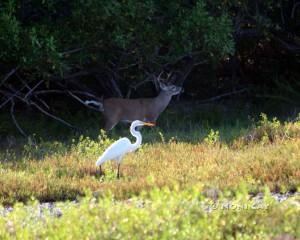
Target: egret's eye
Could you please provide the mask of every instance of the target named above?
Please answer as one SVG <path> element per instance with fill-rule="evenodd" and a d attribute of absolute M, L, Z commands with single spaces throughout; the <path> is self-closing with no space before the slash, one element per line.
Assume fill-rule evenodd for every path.
<path fill-rule="evenodd" d="M 141 125 L 137 125 L 135 128 L 135 130 L 139 130 L 143 125 L 144 127 L 144 124 L 139 124 Z"/>

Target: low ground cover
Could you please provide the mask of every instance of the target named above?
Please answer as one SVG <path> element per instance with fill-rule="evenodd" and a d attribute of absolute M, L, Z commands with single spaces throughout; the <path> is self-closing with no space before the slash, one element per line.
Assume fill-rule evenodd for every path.
<path fill-rule="evenodd" d="M 110 239 L 295 239 L 300 237 L 300 199 L 291 199 L 280 204 L 275 201 L 266 191 L 263 199 L 259 202 L 255 201 L 243 186 L 237 189 L 235 197 L 229 196 L 225 193 L 215 202 L 202 194 L 203 186 L 199 184 L 185 190 L 175 187 L 172 191 L 167 188 L 160 189 L 156 188 L 142 194 L 137 198 L 124 201 L 116 201 L 111 194 L 101 198 L 96 198 L 89 194 L 77 204 L 67 202 L 56 205 L 62 209 L 62 215 L 52 216 L 51 211 L 46 209 L 42 212 L 38 209 L 36 203 L 31 203 L 26 208 L 21 204 L 16 205 L 14 211 L 7 213 L 5 217 L 0 217 L 0 233 L 1 239 Z M 228 205 L 228 198 L 231 199 Z"/>

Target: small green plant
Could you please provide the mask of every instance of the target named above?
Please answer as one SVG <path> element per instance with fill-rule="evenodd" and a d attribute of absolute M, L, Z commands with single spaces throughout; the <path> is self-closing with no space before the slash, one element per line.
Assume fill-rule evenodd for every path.
<path fill-rule="evenodd" d="M 27 157 L 28 158 L 39 158 L 37 159 L 43 158 L 50 155 L 61 155 L 66 153 L 67 152 L 67 148 L 65 144 L 59 141 L 43 141 L 45 140 L 41 139 L 38 141 L 36 140 L 34 134 L 32 137 L 28 137 L 27 142 L 23 147 L 23 155 Z"/>
<path fill-rule="evenodd" d="M 218 130 L 216 131 L 212 129 L 211 129 L 208 135 L 206 135 L 208 136 L 204 138 L 204 142 L 208 145 L 214 145 L 220 141 L 220 135 Z"/>
<path fill-rule="evenodd" d="M 97 155 L 106 149 L 113 141 L 112 139 L 109 139 L 105 131 L 100 129 L 100 133 L 97 139 L 98 140 L 94 140 L 89 137 L 86 137 L 82 135 L 79 138 L 78 142 L 76 142 L 73 138 L 73 143 L 71 149 L 71 151 L 73 151 L 80 155 L 84 155 L 86 157 L 93 157 Z"/>
<path fill-rule="evenodd" d="M 161 141 L 162 143 L 166 143 L 164 135 L 160 130 L 158 133 Z"/>
<path fill-rule="evenodd" d="M 264 143 L 267 140 L 272 141 L 270 142 L 274 141 L 279 134 L 280 129 L 281 125 L 280 121 L 275 117 L 271 120 L 269 120 L 266 114 L 262 113 L 261 114 L 261 119 L 259 122 L 259 128 L 262 132 L 262 139 Z"/>

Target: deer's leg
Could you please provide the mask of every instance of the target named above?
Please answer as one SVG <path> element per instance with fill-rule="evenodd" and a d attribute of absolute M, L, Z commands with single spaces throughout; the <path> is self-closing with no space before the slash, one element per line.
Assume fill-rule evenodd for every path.
<path fill-rule="evenodd" d="M 115 122 L 109 121 L 111 120 L 106 120 L 105 125 L 105 129 L 106 131 L 110 131 L 117 123 Z"/>
<path fill-rule="evenodd" d="M 117 117 L 112 113 L 108 111 L 104 111 L 103 115 L 104 117 L 104 130 L 107 131 L 111 130 L 118 122 L 117 119 Z"/>

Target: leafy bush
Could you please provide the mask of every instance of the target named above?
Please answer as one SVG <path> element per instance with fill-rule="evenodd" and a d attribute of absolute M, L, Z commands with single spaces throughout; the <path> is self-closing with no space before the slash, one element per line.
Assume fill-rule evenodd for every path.
<path fill-rule="evenodd" d="M 279 140 L 283 140 L 297 138 L 300 136 L 300 123 L 299 118 L 294 122 L 286 122 L 282 123 L 276 118 L 271 119 L 273 120 L 269 120 L 266 114 L 262 113 L 261 115 L 261 119 L 256 127 L 249 132 L 246 136 L 242 137 L 241 141 L 245 144 L 251 143 L 251 142 L 272 143 Z"/>
<path fill-rule="evenodd" d="M 76 142 L 73 138 L 73 143 L 71 147 L 71 152 L 73 152 L 79 155 L 79 156 L 83 156 L 87 157 L 94 156 L 105 150 L 109 145 L 113 143 L 114 140 L 108 138 L 104 130 L 101 130 L 97 140 L 93 140 L 88 137 L 80 136 L 78 142 Z"/>
<path fill-rule="evenodd" d="M 50 141 L 52 142 L 40 140 L 39 143 L 35 143 L 31 138 L 29 138 L 27 143 L 23 145 L 23 155 L 27 158 L 35 158 L 39 159 L 43 158 L 47 156 L 55 155 L 59 156 L 63 154 L 67 153 L 67 149 L 65 145 L 61 142 L 57 141 Z"/>
<path fill-rule="evenodd" d="M 214 145 L 220 141 L 220 138 L 219 131 L 215 131 L 212 129 L 211 129 L 208 135 L 206 135 L 208 136 L 204 138 L 204 142 L 209 145 Z"/>

